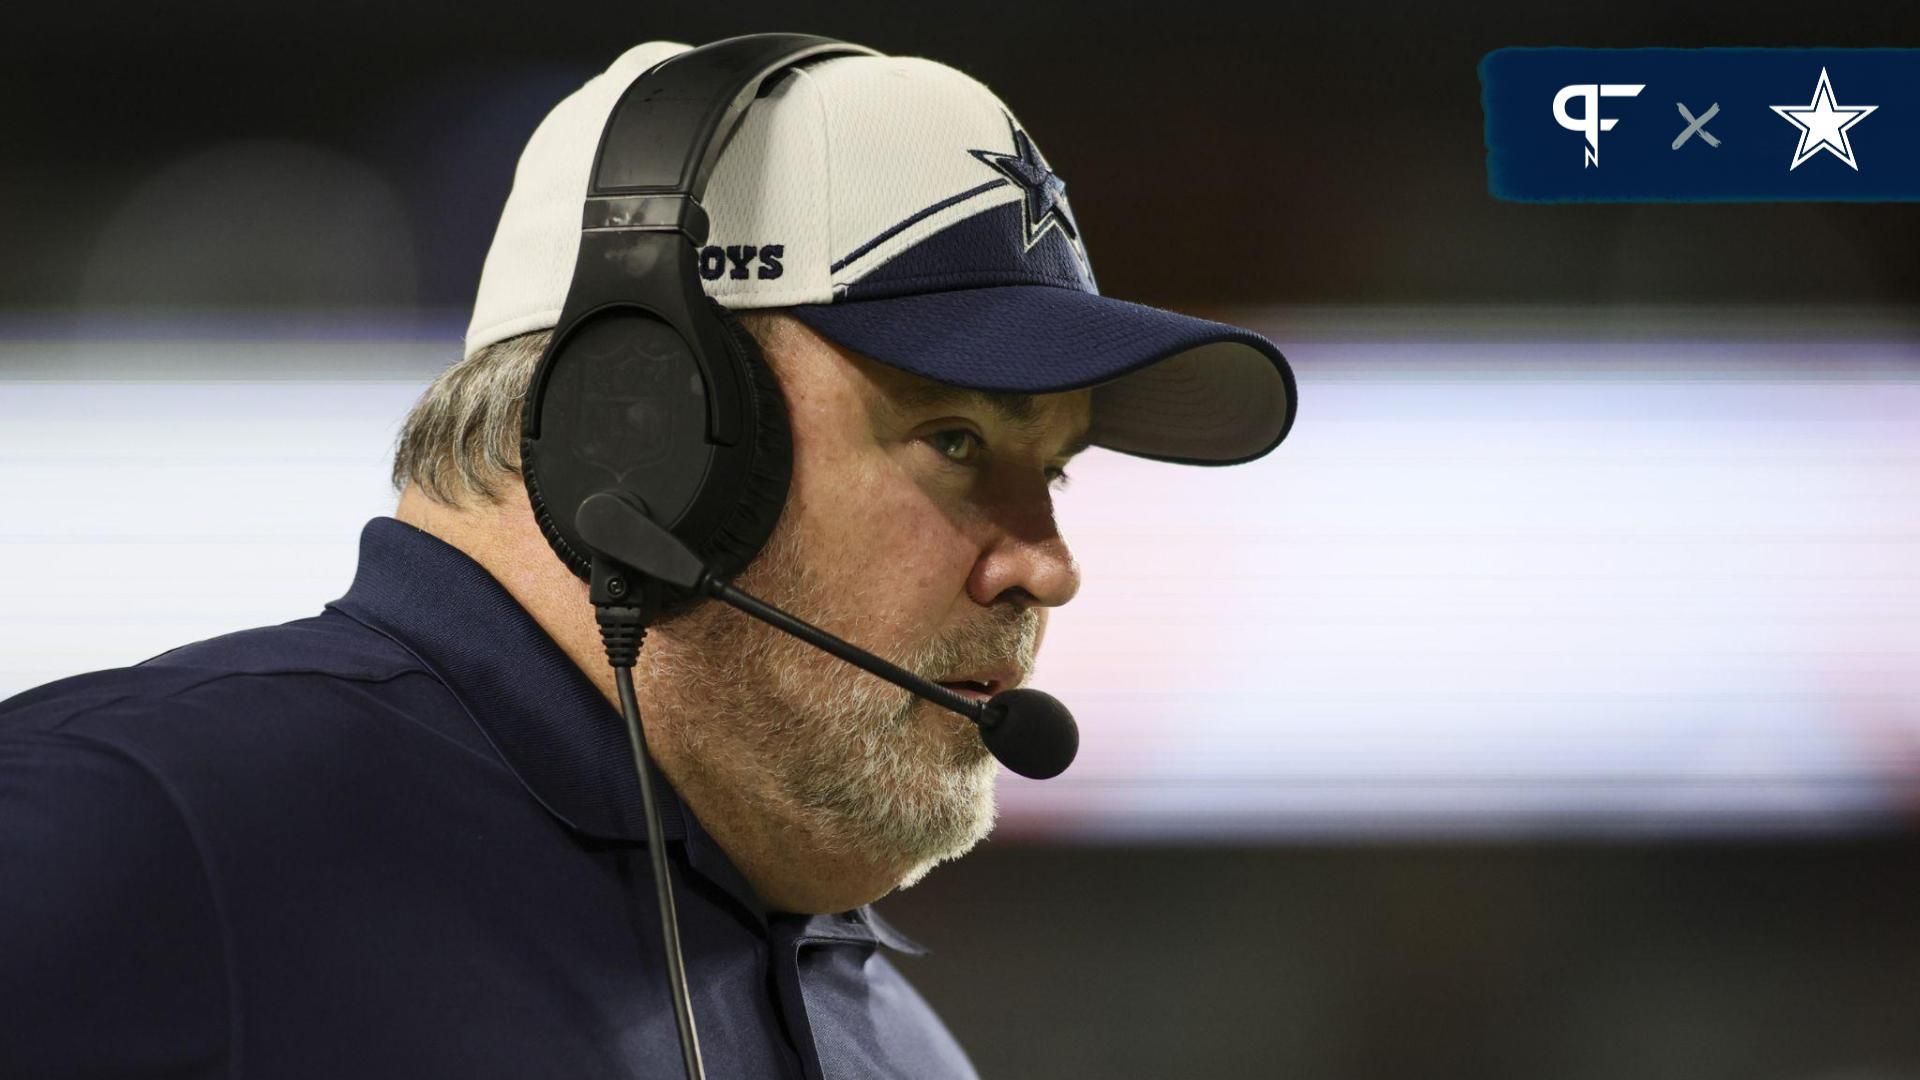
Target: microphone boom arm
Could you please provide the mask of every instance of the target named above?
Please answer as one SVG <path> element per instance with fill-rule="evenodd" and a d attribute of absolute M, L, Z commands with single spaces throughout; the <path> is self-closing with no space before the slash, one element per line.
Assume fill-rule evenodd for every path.
<path fill-rule="evenodd" d="M 719 600 L 913 694 L 974 721 L 988 750 L 1012 771 L 1032 779 L 1048 779 L 1065 770 L 1077 753 L 1078 733 L 1070 712 L 1053 697 L 1031 687 L 1006 689 L 983 702 L 922 677 L 839 638 L 737 588 L 713 574 L 701 559 L 653 517 L 640 498 L 627 492 L 602 491 L 584 499 L 576 515 L 576 530 L 597 555 L 592 592 L 597 603 L 632 592 L 633 585 L 619 579 L 610 562 L 649 578 Z"/>
<path fill-rule="evenodd" d="M 973 699 L 908 671 L 791 615 L 783 610 L 740 590 L 723 580 L 708 576 L 703 591 L 745 613 L 768 623 L 901 688 L 969 718 L 984 728 L 996 726 L 1002 718 L 984 702 Z"/>

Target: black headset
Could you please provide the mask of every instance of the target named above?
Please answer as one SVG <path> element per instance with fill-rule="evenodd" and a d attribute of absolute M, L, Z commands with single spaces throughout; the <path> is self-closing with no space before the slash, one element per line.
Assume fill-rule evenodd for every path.
<path fill-rule="evenodd" d="M 561 316 L 530 384 L 524 412 L 522 470 L 534 516 L 554 552 L 589 586 L 626 724 L 642 801 L 685 1072 L 690 1080 L 705 1078 L 681 946 L 660 812 L 631 672 L 648 622 L 666 610 L 711 595 L 903 688 L 974 720 L 988 749 L 1017 772 L 1040 779 L 1059 774 L 1073 759 L 1079 740 L 1071 715 L 1058 701 L 1031 687 L 1006 690 L 984 705 L 870 654 L 732 587 L 728 581 L 756 558 L 780 518 L 791 482 L 792 444 L 785 400 L 755 341 L 727 311 L 704 294 L 698 261 L 710 227 L 701 200 L 720 154 L 753 102 L 796 64 L 833 57 L 879 54 L 851 43 L 804 35 L 763 34 L 728 39 L 675 55 L 639 76 L 619 97 L 602 132 L 585 199 L 579 253 Z"/>
<path fill-rule="evenodd" d="M 620 95 L 602 131 L 586 194 L 578 256 L 563 310 L 529 387 L 523 420 L 522 470 L 535 520 L 557 555 L 583 580 L 594 581 L 595 558 L 574 524 L 581 502 L 601 491 L 632 496 L 722 578 L 744 570 L 766 543 L 785 505 L 793 461 L 786 402 L 754 339 L 727 310 L 704 295 L 698 262 L 710 225 L 702 200 L 717 161 L 753 101 L 796 64 L 839 56 L 879 55 L 870 49 L 827 38 L 793 34 L 758 34 L 722 40 L 675 55 L 644 72 Z M 693 601 L 690 591 L 649 580 L 647 606 L 653 614 Z"/>
<path fill-rule="evenodd" d="M 624 508 L 707 574 L 723 581 L 746 567 L 766 544 L 783 510 L 791 481 L 792 445 L 785 400 L 754 339 L 727 311 L 704 294 L 698 262 L 710 228 L 702 200 L 716 162 L 753 101 L 797 63 L 838 56 L 874 55 L 871 50 L 822 37 L 766 33 L 723 40 L 670 57 L 641 74 L 621 93 L 602 130 L 585 198 L 578 256 L 562 312 L 528 389 L 523 416 L 522 471 L 534 517 L 554 552 L 588 583 L 621 700 L 645 813 L 649 852 L 685 1071 L 689 1080 L 705 1078 L 674 905 L 659 806 L 631 672 L 648 620 L 699 598 L 692 576 L 675 585 L 656 575 L 639 574 L 585 542 L 578 523 L 583 503 Z"/>

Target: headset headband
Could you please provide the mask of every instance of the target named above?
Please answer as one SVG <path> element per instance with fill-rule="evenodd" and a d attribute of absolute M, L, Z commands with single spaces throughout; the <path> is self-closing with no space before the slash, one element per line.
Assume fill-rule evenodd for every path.
<path fill-rule="evenodd" d="M 725 39 L 672 56 L 645 73 L 626 89 L 610 114 L 596 158 L 590 190 L 591 194 L 636 193 L 688 194 L 700 199 L 724 145 L 753 99 L 761 93 L 768 79 L 789 67 L 810 60 L 843 55 L 879 55 L 871 49 L 827 38 L 794 34 L 759 34 Z"/>
<path fill-rule="evenodd" d="M 695 247 L 705 243 L 709 224 L 701 202 L 717 160 L 752 102 L 776 76 L 797 63 L 836 56 L 877 55 L 873 50 L 831 39 L 799 34 L 762 34 L 727 39 L 678 54 L 642 74 L 621 95 L 610 114 L 597 151 L 583 216 L 583 230 L 629 229 L 682 232 Z"/>

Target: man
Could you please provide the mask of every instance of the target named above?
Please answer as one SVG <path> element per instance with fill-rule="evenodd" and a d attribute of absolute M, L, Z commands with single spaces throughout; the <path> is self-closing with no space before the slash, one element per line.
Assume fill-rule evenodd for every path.
<path fill-rule="evenodd" d="M 190 644 L 136 666 L 57 681 L 0 704 L 0 1011 L 0 1076 L 673 1076 L 681 1069 L 635 778 L 586 588 L 552 553 L 531 515 L 517 460 L 522 401 L 573 272 L 586 174 L 612 103 L 639 74 L 685 47 L 654 42 L 631 50 L 551 113 L 526 147 L 483 274 L 464 358 L 433 384 L 406 422 L 394 464 L 398 509 L 366 525 L 354 584 L 318 616 Z M 1029 676 L 1048 609 L 1072 599 L 1080 578 L 1052 515 L 1051 490 L 1084 445 L 1200 464 L 1251 460 L 1277 445 L 1293 419 L 1293 380 L 1277 350 L 1255 334 L 1098 297 L 1063 185 L 1001 102 L 966 75 L 922 59 L 829 59 L 784 76 L 746 115 L 707 192 L 714 237 L 700 264 L 709 296 L 742 315 L 783 390 L 793 433 L 793 485 L 771 541 L 738 580 L 749 591 L 963 693 L 992 693 Z M 712 1076 L 972 1076 L 964 1051 L 880 950 L 919 952 L 867 906 L 976 844 L 993 825 L 995 767 L 971 724 L 711 602 L 654 623 L 634 675 L 661 779 L 675 899 L 706 1067 Z"/>

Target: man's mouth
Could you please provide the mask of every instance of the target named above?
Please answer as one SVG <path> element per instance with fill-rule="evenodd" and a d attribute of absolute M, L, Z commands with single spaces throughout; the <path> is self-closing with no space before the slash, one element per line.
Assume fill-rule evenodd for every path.
<path fill-rule="evenodd" d="M 992 695 L 990 684 L 982 682 L 966 680 L 958 681 L 943 681 L 939 684 L 968 697 L 983 701 L 989 699 Z"/>
<path fill-rule="evenodd" d="M 985 701 L 1014 683 L 1017 678 L 1012 672 L 995 672 L 991 673 L 976 673 L 971 677 L 938 680 L 940 685 L 972 699 Z"/>

